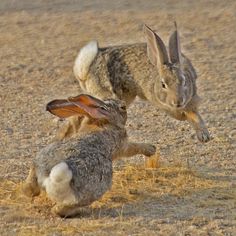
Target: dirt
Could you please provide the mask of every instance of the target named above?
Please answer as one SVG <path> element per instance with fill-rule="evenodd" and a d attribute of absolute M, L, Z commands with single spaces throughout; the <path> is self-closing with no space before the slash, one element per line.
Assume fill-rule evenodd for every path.
<path fill-rule="evenodd" d="M 236 235 L 236 108 L 236 30 L 236 2 L 232 0 L 226 1 L 177 1 L 171 0 L 127 1 L 121 0 L 117 1 L 101 0 L 90 1 L 58 0 L 48 1 L 42 0 L 36 1 L 24 0 L 18 1 L 0 0 L 0 43 L 1 47 L 0 96 L 1 106 L 0 133 L 0 235 Z M 128 112 L 127 130 L 132 140 L 149 142 L 158 146 L 160 166 L 152 168 L 145 167 L 143 157 L 138 157 L 114 163 L 115 171 L 112 190 L 105 194 L 103 198 L 88 208 L 81 210 L 81 215 L 73 219 L 59 219 L 50 213 L 51 202 L 43 195 L 33 200 L 25 198 L 20 192 L 21 182 L 26 178 L 29 166 L 36 153 L 50 141 L 61 124 L 55 121 L 51 115 L 45 111 L 45 103 L 56 98 L 63 98 L 79 94 L 80 89 L 72 73 L 73 62 L 81 46 L 93 39 L 97 39 L 100 46 L 114 45 L 126 43 L 144 42 L 142 27 L 144 22 L 157 31 L 166 42 L 173 27 L 174 19 L 178 22 L 184 53 L 191 59 L 198 73 L 198 92 L 202 99 L 200 111 L 214 140 L 205 144 L 199 143 L 192 128 L 185 122 L 176 121 L 145 101 L 137 100 L 133 103 Z"/>

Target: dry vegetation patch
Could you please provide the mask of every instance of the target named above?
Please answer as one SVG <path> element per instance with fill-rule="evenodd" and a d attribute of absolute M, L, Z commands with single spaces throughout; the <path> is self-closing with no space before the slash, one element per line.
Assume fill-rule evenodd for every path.
<path fill-rule="evenodd" d="M 222 193 L 221 197 L 230 198 L 236 197 L 223 191 L 228 185 L 223 181 L 218 181 L 207 179 L 190 169 L 179 165 L 173 166 L 162 166 L 158 168 L 147 168 L 147 165 L 141 164 L 138 165 L 130 164 L 122 167 L 117 167 L 114 172 L 112 189 L 105 194 L 100 200 L 95 202 L 89 207 L 81 209 L 81 214 L 74 219 L 61 219 L 51 214 L 50 210 L 53 204 L 44 193 L 34 199 L 29 199 L 22 195 L 21 190 L 21 183 L 5 180 L 1 181 L 0 186 L 0 194 L 1 220 L 3 233 L 10 228 L 19 235 L 49 235 L 54 232 L 59 232 L 68 235 L 81 232 L 91 233 L 106 230 L 107 232 L 112 231 L 118 228 L 126 230 L 138 227 L 139 221 L 143 220 L 142 217 L 134 217 L 135 215 L 146 211 L 145 206 L 147 202 L 153 202 L 153 210 L 157 211 L 160 209 L 155 209 L 155 204 L 169 205 L 171 202 L 175 203 L 182 199 L 204 190 L 222 189 Z M 208 202 L 203 202 L 199 201 L 199 207 L 203 207 L 204 204 L 217 204 L 217 197 L 213 199 L 209 197 Z M 43 227 L 40 226 L 43 222 Z"/>

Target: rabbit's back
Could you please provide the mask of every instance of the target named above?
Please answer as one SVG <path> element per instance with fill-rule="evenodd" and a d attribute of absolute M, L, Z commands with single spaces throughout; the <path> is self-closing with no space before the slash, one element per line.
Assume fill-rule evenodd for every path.
<path fill-rule="evenodd" d="M 71 186 L 75 193 L 78 201 L 81 205 L 86 205 L 99 198 L 106 191 L 110 188 L 112 181 L 112 157 L 115 145 L 120 145 L 116 143 L 116 139 L 112 136 L 107 135 L 106 131 L 103 132 L 94 134 L 94 133 L 89 134 L 78 140 L 78 138 L 72 138 L 66 141 L 64 141 L 53 143 L 44 148 L 37 156 L 35 160 L 35 165 L 39 184 L 43 186 L 45 181 L 49 176 L 52 169 L 62 162 L 65 162 L 68 166 L 72 173 Z M 108 142 L 112 145 L 107 145 Z"/>
<path fill-rule="evenodd" d="M 118 47 L 107 49 L 108 58 L 107 65 L 109 77 L 115 93 L 119 92 L 121 90 L 123 95 L 128 94 L 134 94 L 142 98 L 146 98 L 146 90 L 142 89 L 152 84 L 153 79 L 157 79 L 159 76 L 158 72 L 154 66 L 149 62 L 147 55 L 147 45 L 144 43 L 137 43 L 139 44 L 126 45 Z"/>
<path fill-rule="evenodd" d="M 150 91 L 148 90 L 143 91 L 143 87 L 151 86 L 152 88 L 153 79 L 159 76 L 158 72 L 155 68 L 149 61 L 147 57 L 147 51 L 145 43 L 139 43 L 137 44 L 125 45 L 102 48 L 99 48 L 98 52 L 89 70 L 86 80 L 79 79 L 81 87 L 85 90 L 101 98 L 112 97 L 115 95 L 120 99 L 125 100 L 128 105 L 133 101 L 136 96 L 138 96 L 144 99 L 148 96 L 145 91 Z"/>
<path fill-rule="evenodd" d="M 115 96 L 120 99 L 125 101 L 129 105 L 135 98 L 137 96 L 141 98 L 157 104 L 164 109 L 158 101 L 159 100 L 157 89 L 154 92 L 154 88 L 159 84 L 160 76 L 157 66 L 153 65 L 149 59 L 147 53 L 147 43 L 137 43 L 128 45 L 114 46 L 102 48 L 97 48 L 94 52 L 94 58 L 90 66 L 84 66 L 84 61 L 87 58 L 78 57 L 76 61 L 74 69 L 75 75 L 79 81 L 83 90 L 97 96 L 102 99 Z M 196 93 L 195 80 L 197 76 L 195 71 L 190 61 L 186 56 L 182 54 L 183 58 L 183 72 L 188 78 L 193 88 L 193 93 Z M 89 68 L 86 76 L 78 76 L 77 69 L 84 69 Z M 82 51 L 87 51 L 88 55 L 90 52 L 90 44 L 86 45 Z"/>
<path fill-rule="evenodd" d="M 128 101 L 129 96 L 133 97 L 138 96 L 143 99 L 153 100 L 153 88 L 155 84 L 160 79 L 160 75 L 157 67 L 152 64 L 148 58 L 147 53 L 147 43 L 138 43 L 136 44 L 126 45 L 103 48 L 100 48 L 98 53 L 97 58 L 91 68 L 92 72 L 96 68 L 97 64 L 100 64 L 99 58 L 105 58 L 105 63 L 107 67 L 108 75 L 108 79 L 112 87 L 114 93 L 121 99 Z M 194 86 L 194 93 L 196 90 L 195 81 L 197 77 L 196 72 L 190 60 L 182 53 L 183 61 L 183 72 L 189 79 Z"/>

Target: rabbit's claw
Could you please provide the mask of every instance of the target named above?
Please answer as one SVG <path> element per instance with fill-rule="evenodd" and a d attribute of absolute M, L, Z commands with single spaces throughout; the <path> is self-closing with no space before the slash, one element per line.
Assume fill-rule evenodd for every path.
<path fill-rule="evenodd" d="M 210 135 L 206 127 L 205 129 L 197 130 L 197 134 L 198 140 L 204 143 L 210 141 L 211 139 Z"/>
<path fill-rule="evenodd" d="M 155 146 L 151 144 L 146 144 L 147 148 L 146 149 L 145 155 L 147 156 L 151 156 L 155 154 L 156 152 L 156 146 Z"/>

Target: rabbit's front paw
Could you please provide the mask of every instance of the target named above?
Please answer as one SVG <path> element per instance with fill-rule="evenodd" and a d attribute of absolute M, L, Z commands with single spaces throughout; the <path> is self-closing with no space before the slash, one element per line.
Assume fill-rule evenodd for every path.
<path fill-rule="evenodd" d="M 156 146 L 155 146 L 151 144 L 145 144 L 146 146 L 145 150 L 146 149 L 144 153 L 145 156 L 151 156 L 155 154 L 156 152 Z"/>
<path fill-rule="evenodd" d="M 197 130 L 197 134 L 198 140 L 205 143 L 206 142 L 210 141 L 211 139 L 210 135 L 206 127 L 205 129 Z"/>

